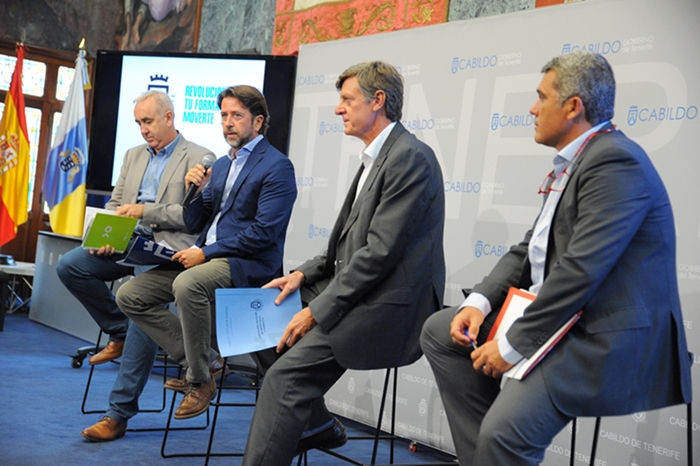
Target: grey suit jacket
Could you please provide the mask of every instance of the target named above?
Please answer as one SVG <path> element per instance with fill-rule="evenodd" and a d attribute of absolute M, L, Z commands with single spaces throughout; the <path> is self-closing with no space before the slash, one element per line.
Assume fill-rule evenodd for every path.
<path fill-rule="evenodd" d="M 145 226 L 152 228 L 155 240 L 159 242 L 164 240 L 173 248 L 177 250 L 188 248 L 194 244 L 198 235 L 188 233 L 183 217 L 183 209 L 180 204 L 185 194 L 185 183 L 184 178 L 187 171 L 202 160 L 203 156 L 211 151 L 187 140 L 181 135 L 178 143 L 173 151 L 160 181 L 155 203 L 145 203 L 144 208 L 144 214 L 141 220 Z M 149 154 L 146 143 L 128 150 L 124 158 L 119 178 L 112 192 L 111 198 L 105 208 L 114 211 L 119 206 L 126 204 L 136 204 L 141 182 L 149 160 Z"/>
<path fill-rule="evenodd" d="M 342 366 L 354 369 L 367 369 L 405 365 L 415 361 L 421 354 L 418 339 L 422 325 L 429 315 L 442 307 L 445 278 L 443 243 L 444 215 L 444 191 L 441 170 L 432 150 L 397 123 L 384 144 L 357 198 L 353 204 L 359 173 L 347 195 L 345 205 L 352 207 L 346 217 L 342 211 L 335 224 L 326 252 L 297 268 L 305 274 L 307 284 L 316 284 L 323 290 L 309 305 L 314 318 L 325 331 L 329 332 L 334 356 Z"/>
<path fill-rule="evenodd" d="M 687 402 L 691 399 L 690 367 L 676 278 L 675 230 L 671 205 L 663 183 L 644 150 L 618 131 L 595 136 L 579 155 L 576 167 L 563 193 L 553 218 L 548 243 L 544 283 L 536 299 L 507 333 L 508 342 L 527 358 L 559 327 L 578 310 L 583 310 L 582 317 L 541 363 L 550 398 L 562 412 L 576 416 L 620 415 Z M 527 249 L 532 229 L 523 241 L 502 258 L 492 272 L 473 290 L 486 296 L 494 309 L 499 309 L 509 286 L 528 287 L 531 283 Z"/>

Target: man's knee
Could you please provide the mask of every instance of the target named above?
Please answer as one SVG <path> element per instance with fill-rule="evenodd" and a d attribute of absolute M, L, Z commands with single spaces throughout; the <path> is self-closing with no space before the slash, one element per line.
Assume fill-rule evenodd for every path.
<path fill-rule="evenodd" d="M 181 298 L 187 294 L 192 288 L 197 286 L 197 282 L 190 275 L 186 270 L 173 279 L 172 288 L 173 295 L 177 298 Z"/>
<path fill-rule="evenodd" d="M 74 275 L 75 255 L 70 252 L 61 257 L 56 266 L 56 271 L 59 278 L 64 285 L 70 284 L 72 279 Z"/>
<path fill-rule="evenodd" d="M 138 295 L 132 291 L 132 285 L 131 280 L 120 286 L 116 293 L 115 297 L 117 305 L 126 315 L 132 312 L 139 307 L 138 302 Z"/>
<path fill-rule="evenodd" d="M 426 355 L 432 354 L 439 351 L 441 347 L 451 342 L 451 338 L 449 334 L 451 321 L 454 316 L 454 308 L 448 308 L 433 314 L 427 319 L 423 326 L 420 337 L 420 344 L 423 351 Z"/>

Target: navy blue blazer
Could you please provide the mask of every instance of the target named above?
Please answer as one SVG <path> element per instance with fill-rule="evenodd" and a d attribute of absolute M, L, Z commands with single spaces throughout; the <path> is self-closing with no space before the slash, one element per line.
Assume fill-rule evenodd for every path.
<path fill-rule="evenodd" d="M 580 154 L 574 170 L 555 211 L 548 240 L 544 282 L 535 300 L 507 332 L 508 343 L 528 358 L 569 318 L 579 310 L 584 311 L 581 318 L 541 363 L 548 394 L 558 409 L 571 416 L 598 416 L 621 415 L 689 402 L 692 397 L 689 359 L 677 282 L 675 230 L 671 204 L 662 180 L 644 150 L 617 130 L 593 137 Z M 530 282 L 528 248 L 531 229 L 522 241 L 501 258 L 492 272 L 472 290 L 487 296 L 493 309 L 501 307 L 509 286 L 527 287 Z"/>
<path fill-rule="evenodd" d="M 287 229 L 297 192 L 293 165 L 289 159 L 263 138 L 254 148 L 232 188 L 217 225 L 217 242 L 204 247 L 207 232 L 219 210 L 231 162 L 230 157 L 221 157 L 213 164 L 210 182 L 201 193 L 184 210 L 185 225 L 192 232 L 202 232 L 194 245 L 202 248 L 207 260 L 224 257 L 229 260 L 233 287 L 257 287 L 280 275 L 282 270 L 283 250 Z"/>

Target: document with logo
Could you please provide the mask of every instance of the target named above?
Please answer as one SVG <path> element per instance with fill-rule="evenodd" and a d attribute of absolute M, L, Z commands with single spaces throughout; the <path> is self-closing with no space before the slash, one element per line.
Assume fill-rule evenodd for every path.
<path fill-rule="evenodd" d="M 536 295 L 524 290 L 511 287 L 505 301 L 502 309 L 488 336 L 487 341 L 502 338 L 514 322 L 524 314 L 525 310 L 535 299 Z M 501 385 L 502 387 L 508 378 L 519 380 L 523 379 L 547 354 L 560 340 L 581 316 L 582 310 L 575 314 L 561 327 L 529 358 L 524 358 L 503 374 Z"/>
<path fill-rule="evenodd" d="M 176 252 L 165 244 L 161 244 L 151 240 L 148 240 L 140 236 L 136 236 L 129 249 L 125 258 L 116 262 L 121 265 L 137 267 L 144 265 L 158 265 L 172 262 L 172 257 Z"/>
<path fill-rule="evenodd" d="M 302 309 L 299 289 L 290 295 L 278 306 L 273 302 L 281 290 L 274 288 L 224 288 L 216 290 L 216 319 L 217 337 L 220 353 L 224 357 L 228 357 L 257 351 L 277 346 L 284 331 L 294 315 Z"/>
<path fill-rule="evenodd" d="M 90 249 L 97 249 L 108 245 L 114 248 L 116 252 L 122 253 L 126 250 L 138 219 L 97 212 L 90 225 L 83 239 L 83 248 Z"/>

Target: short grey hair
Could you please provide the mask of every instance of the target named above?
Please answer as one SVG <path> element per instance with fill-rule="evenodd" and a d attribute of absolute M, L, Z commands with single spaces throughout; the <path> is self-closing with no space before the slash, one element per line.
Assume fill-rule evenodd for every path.
<path fill-rule="evenodd" d="M 578 51 L 558 56 L 551 60 L 542 68 L 542 72 L 554 71 L 556 73 L 553 84 L 559 95 L 559 103 L 562 104 L 571 97 L 578 96 L 584 104 L 586 119 L 593 126 L 613 118 L 614 114 L 615 90 L 615 80 L 613 71 L 609 63 L 602 55 L 584 51 Z"/>
<path fill-rule="evenodd" d="M 160 115 L 165 115 L 166 111 L 171 111 L 174 115 L 174 107 L 172 101 L 169 96 L 165 93 L 161 91 L 155 90 L 150 90 L 141 94 L 134 100 L 134 104 L 141 102 L 147 99 L 152 97 L 155 101 L 157 109 Z"/>
<path fill-rule="evenodd" d="M 343 72 L 338 78 L 336 82 L 336 88 L 340 91 L 344 82 L 351 77 L 356 77 L 360 89 L 367 102 L 371 101 L 374 97 L 376 92 L 380 90 L 384 92 L 386 96 L 385 109 L 386 117 L 393 122 L 398 121 L 402 118 L 403 96 L 403 78 L 395 67 L 387 63 L 379 61 L 373 61 L 356 64 L 350 67 Z"/>

